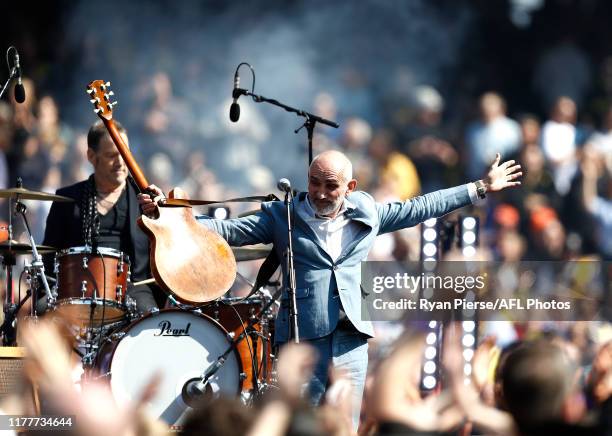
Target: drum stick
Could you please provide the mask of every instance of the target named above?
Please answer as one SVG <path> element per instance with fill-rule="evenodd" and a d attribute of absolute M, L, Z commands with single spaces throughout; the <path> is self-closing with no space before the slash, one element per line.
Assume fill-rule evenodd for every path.
<path fill-rule="evenodd" d="M 155 278 L 151 278 L 147 279 L 136 282 L 133 283 L 133 286 L 138 286 L 150 284 L 156 283 L 156 282 Z"/>

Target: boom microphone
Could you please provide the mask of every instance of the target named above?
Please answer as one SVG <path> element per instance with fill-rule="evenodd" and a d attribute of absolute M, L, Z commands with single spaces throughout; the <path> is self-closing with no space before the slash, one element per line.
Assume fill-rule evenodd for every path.
<path fill-rule="evenodd" d="M 232 93 L 233 101 L 230 107 L 229 117 L 232 122 L 238 122 L 240 115 L 240 107 L 237 101 L 240 95 L 239 89 L 239 85 L 240 79 L 237 69 L 234 76 L 234 88 Z"/>
<path fill-rule="evenodd" d="M 17 75 L 17 83 L 14 88 L 14 97 L 16 102 L 21 103 L 25 102 L 25 89 L 22 83 L 22 75 L 21 71 L 19 55 L 17 51 L 15 51 L 15 72 Z"/>

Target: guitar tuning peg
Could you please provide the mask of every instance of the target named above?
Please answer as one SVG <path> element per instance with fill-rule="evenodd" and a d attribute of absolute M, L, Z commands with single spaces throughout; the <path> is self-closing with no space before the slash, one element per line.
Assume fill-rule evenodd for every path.
<path fill-rule="evenodd" d="M 108 92 L 107 95 L 109 96 L 113 96 L 114 94 L 114 93 L 112 90 Z"/>
<path fill-rule="evenodd" d="M 91 95 L 92 94 L 96 91 L 92 88 L 88 88 L 86 91 L 87 93 Z"/>
<path fill-rule="evenodd" d="M 109 106 L 112 108 L 114 108 L 114 106 L 119 102 L 115 101 L 110 103 L 109 102 Z"/>
<path fill-rule="evenodd" d="M 93 110 L 95 111 L 94 112 L 97 114 L 101 112 L 102 110 L 102 108 L 97 108 Z"/>
<path fill-rule="evenodd" d="M 89 100 L 91 101 L 89 102 L 94 103 L 99 102 L 99 98 L 94 98 Z"/>

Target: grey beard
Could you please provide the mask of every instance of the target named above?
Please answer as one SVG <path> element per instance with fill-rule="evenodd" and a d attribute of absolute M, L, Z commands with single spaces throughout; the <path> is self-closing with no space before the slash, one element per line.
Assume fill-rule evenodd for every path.
<path fill-rule="evenodd" d="M 315 206 L 316 212 L 317 215 L 322 216 L 326 216 L 331 214 L 339 209 L 341 204 L 341 200 L 340 202 L 330 204 L 330 205 L 320 209 Z"/>

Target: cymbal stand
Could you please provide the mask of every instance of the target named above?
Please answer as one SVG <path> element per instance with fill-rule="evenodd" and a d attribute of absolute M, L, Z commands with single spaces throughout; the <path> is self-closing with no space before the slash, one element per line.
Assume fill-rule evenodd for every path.
<path fill-rule="evenodd" d="M 0 329 L 3 335 L 3 346 L 10 346 L 15 345 L 16 336 L 16 332 L 14 324 L 14 318 L 18 309 L 13 300 L 13 278 L 12 273 L 13 267 L 16 263 L 15 255 L 10 252 L 10 248 L 13 236 L 12 231 L 12 199 L 10 196 L 8 202 L 9 209 L 8 218 L 8 238 L 9 250 L 3 257 L 2 265 L 6 270 L 6 290 L 5 301 L 3 309 L 4 315 L 4 321 Z"/>
<path fill-rule="evenodd" d="M 34 274 L 38 276 L 42 282 L 45 292 L 48 297 L 50 304 L 54 304 L 56 296 L 51 292 L 45 273 L 44 264 L 41 256 L 38 252 L 26 215 L 27 208 L 25 204 L 20 201 L 18 195 L 15 204 L 15 210 L 22 218 L 28 234 L 29 240 L 32 250 L 33 262 L 27 267 L 30 267 Z M 36 302 L 38 301 L 38 297 L 35 286 L 33 290 L 32 299 L 33 302 L 32 307 L 32 314 L 35 318 L 37 316 L 36 307 Z"/>

